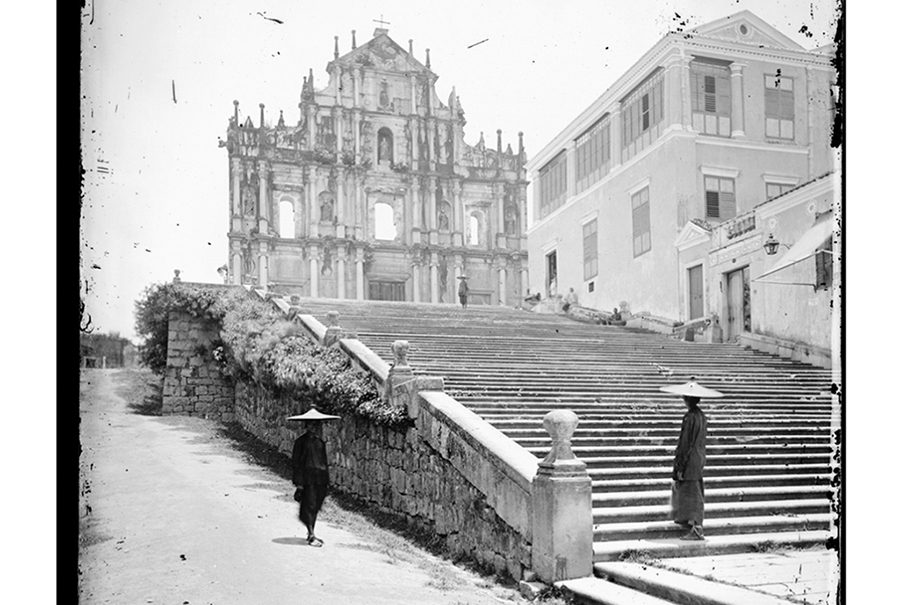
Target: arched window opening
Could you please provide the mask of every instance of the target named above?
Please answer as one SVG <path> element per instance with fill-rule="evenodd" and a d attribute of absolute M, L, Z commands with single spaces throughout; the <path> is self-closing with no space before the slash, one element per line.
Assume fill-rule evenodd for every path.
<path fill-rule="evenodd" d="M 397 236 L 397 231 L 394 218 L 394 211 L 392 205 L 385 203 L 376 203 L 374 212 L 375 220 L 375 239 L 384 240 L 394 240 Z"/>
<path fill-rule="evenodd" d="M 479 245 L 479 228 L 480 224 L 479 217 L 473 212 L 469 217 L 468 244 L 476 246 Z"/>
<path fill-rule="evenodd" d="M 382 165 L 390 165 L 394 163 L 393 152 L 394 147 L 393 142 L 393 134 L 389 128 L 384 127 L 378 130 L 378 163 Z"/>
<path fill-rule="evenodd" d="M 295 209 L 292 201 L 282 200 L 279 207 L 279 234 L 281 238 L 291 239 L 295 237 Z"/>

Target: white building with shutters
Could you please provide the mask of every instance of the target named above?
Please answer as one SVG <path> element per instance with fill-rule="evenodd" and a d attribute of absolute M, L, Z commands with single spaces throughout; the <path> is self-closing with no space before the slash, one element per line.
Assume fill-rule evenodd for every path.
<path fill-rule="evenodd" d="M 533 191 L 532 220 L 527 233 L 531 290 L 547 294 L 552 281 L 561 295 L 574 287 L 582 306 L 608 311 L 626 302 L 631 313 L 645 313 L 667 325 L 707 318 L 714 321 L 714 338 L 733 341 L 754 330 L 750 296 L 752 272 L 770 267 L 773 258 L 751 269 L 734 256 L 733 247 L 743 240 L 760 251 L 769 234 L 755 218 L 755 208 L 832 172 L 823 182 L 837 186 L 836 154 L 832 146 L 836 77 L 831 46 L 809 52 L 748 10 L 681 33 L 668 33 L 526 165 Z M 758 328 L 771 335 L 773 325 L 761 323 Z M 731 254 L 718 249 L 731 245 Z"/>

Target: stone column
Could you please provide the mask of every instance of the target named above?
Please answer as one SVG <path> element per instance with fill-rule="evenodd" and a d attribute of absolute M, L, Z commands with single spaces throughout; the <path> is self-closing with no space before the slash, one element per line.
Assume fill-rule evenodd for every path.
<path fill-rule="evenodd" d="M 410 197 L 412 205 L 412 215 L 413 219 L 412 232 L 412 243 L 417 244 L 421 242 L 422 213 L 421 210 L 421 198 L 419 194 L 418 184 L 415 178 L 410 185 Z"/>
<path fill-rule="evenodd" d="M 316 181 L 317 175 L 317 169 L 313 166 L 309 166 L 308 171 L 308 195 L 307 214 L 309 219 L 309 223 L 307 233 L 309 237 L 317 237 L 319 234 L 318 229 L 318 225 L 320 209 L 317 208 L 317 185 Z"/>
<path fill-rule="evenodd" d="M 308 148 L 311 149 L 315 146 L 316 129 L 315 125 L 316 115 L 316 109 L 314 105 L 308 105 L 306 108 L 307 116 L 308 138 Z"/>
<path fill-rule="evenodd" d="M 335 97 L 334 101 L 335 105 L 341 105 L 341 95 L 342 77 L 341 70 L 339 65 L 335 65 L 333 71 L 334 78 L 335 84 Z M 335 44 L 336 42 L 336 36 L 335 38 Z"/>
<path fill-rule="evenodd" d="M 730 65 L 731 73 L 731 137 L 736 139 L 745 137 L 744 95 L 743 70 L 744 64 L 735 62 Z"/>
<path fill-rule="evenodd" d="M 269 234 L 270 211 L 268 184 L 269 167 L 265 162 L 260 162 L 258 166 L 259 186 L 259 206 L 258 210 L 259 232 L 263 235 Z"/>
<path fill-rule="evenodd" d="M 234 250 L 232 257 L 232 283 L 235 285 L 242 285 L 242 255 L 238 250 Z"/>
<path fill-rule="evenodd" d="M 692 99 L 690 85 L 691 67 L 692 57 L 688 56 L 687 57 L 681 49 L 681 80 L 682 104 L 681 109 L 682 113 L 681 117 L 683 129 L 687 131 L 692 131 Z"/>
<path fill-rule="evenodd" d="M 364 202 L 362 200 L 361 189 L 357 182 L 357 177 L 353 176 L 353 183 L 355 210 L 354 214 L 355 220 L 355 234 L 356 238 L 361 240 L 364 239 L 364 235 L 367 228 L 367 211 L 363 206 Z"/>
<path fill-rule="evenodd" d="M 356 300 L 364 300 L 364 250 L 361 248 L 357 248 L 356 255 Z"/>
<path fill-rule="evenodd" d="M 361 152 L 360 127 L 361 121 L 361 111 L 357 109 L 353 113 L 354 144 L 354 150 L 355 160 L 357 164 L 362 163 Z"/>
<path fill-rule="evenodd" d="M 419 263 L 421 261 L 414 260 L 412 265 L 413 285 L 413 302 L 421 302 L 421 267 Z"/>
<path fill-rule="evenodd" d="M 436 120 L 433 118 L 426 122 L 426 127 L 427 133 L 426 138 L 426 142 L 428 149 L 428 154 L 427 154 L 430 170 L 436 170 L 435 161 L 435 146 L 434 144 L 436 128 Z"/>
<path fill-rule="evenodd" d="M 507 305 L 507 276 L 506 261 L 503 261 L 498 270 L 499 304 Z"/>
<path fill-rule="evenodd" d="M 494 201 L 496 209 L 496 224 L 493 235 L 497 247 L 502 248 L 506 248 L 506 236 L 504 233 L 504 203 L 501 183 L 495 183 L 494 188 Z M 571 157 L 568 151 L 568 166 L 570 165 Z M 568 183 L 570 178 L 570 173 L 568 168 Z M 570 148 L 573 148 L 572 143 Z"/>
<path fill-rule="evenodd" d="M 269 282 L 268 267 L 268 242 L 262 240 L 259 244 L 259 287 L 267 291 Z"/>
<path fill-rule="evenodd" d="M 242 163 L 240 158 L 235 157 L 231 159 L 232 179 L 233 183 L 232 192 L 233 197 L 232 202 L 232 212 L 231 217 L 232 231 L 238 232 L 242 230 L 242 208 L 241 191 Z"/>
<path fill-rule="evenodd" d="M 411 109 L 411 114 L 417 114 L 417 85 L 416 78 L 414 75 L 410 75 Z M 414 140 L 414 150 L 416 145 Z"/>
<path fill-rule="evenodd" d="M 430 301 L 435 304 L 439 302 L 438 271 L 438 257 L 437 252 L 431 252 L 430 271 L 430 287 L 431 291 L 430 296 Z"/>
<path fill-rule="evenodd" d="M 577 415 L 568 409 L 549 411 L 542 422 L 552 441 L 552 448 L 547 457 L 541 462 L 531 487 L 532 509 L 532 564 L 541 581 L 549 584 L 564 580 L 590 576 L 592 572 L 593 534 L 591 496 L 591 481 L 584 463 L 572 453 L 570 441 L 578 423 Z"/>
<path fill-rule="evenodd" d="M 345 288 L 346 284 L 346 250 L 344 246 L 339 246 L 337 250 L 337 297 L 341 299 L 346 299 L 346 294 Z"/>
<path fill-rule="evenodd" d="M 672 54 L 669 58 L 666 65 L 665 84 L 665 95 L 664 100 L 666 112 L 666 124 L 668 129 L 682 129 L 683 90 L 682 92 L 682 57 L 678 54 Z"/>
<path fill-rule="evenodd" d="M 458 179 L 451 180 L 451 187 L 453 191 L 453 246 L 463 246 L 464 221 L 462 203 L 461 199 L 462 189 L 462 182 Z"/>
<path fill-rule="evenodd" d="M 527 292 L 529 288 L 528 269 L 524 268 L 520 268 L 520 297 L 525 297 Z"/>
<path fill-rule="evenodd" d="M 354 66 L 352 71 L 353 89 L 353 107 L 359 108 L 360 104 L 360 85 L 359 81 L 361 76 L 361 70 L 358 66 Z M 357 157 L 358 155 L 358 123 L 357 125 Z"/>
<path fill-rule="evenodd" d="M 613 171 L 622 164 L 621 115 L 620 103 L 615 103 L 609 110 L 610 117 L 609 121 L 610 147 L 610 163 L 611 161 L 610 171 Z"/>
<path fill-rule="evenodd" d="M 335 151 L 337 155 L 337 162 L 339 163 L 343 161 L 340 155 L 342 150 L 342 108 L 338 106 L 335 106 L 332 111 L 334 135 Z"/>
<path fill-rule="evenodd" d="M 432 240 L 436 240 L 437 222 L 437 210 L 436 203 L 437 197 L 436 193 L 437 185 L 437 177 L 429 177 L 427 184 L 428 206 L 429 217 L 427 222 L 429 230 L 432 232 Z M 432 241 L 432 243 L 437 243 L 436 241 Z"/>
<path fill-rule="evenodd" d="M 309 249 L 309 262 L 310 284 L 310 296 L 317 299 L 319 288 L 318 289 L 320 275 L 318 257 L 318 247 L 313 245 Z"/>
<path fill-rule="evenodd" d="M 575 140 L 572 140 L 567 143 L 566 154 L 566 172 L 567 186 L 566 195 L 568 199 L 576 194 L 576 144 Z"/>

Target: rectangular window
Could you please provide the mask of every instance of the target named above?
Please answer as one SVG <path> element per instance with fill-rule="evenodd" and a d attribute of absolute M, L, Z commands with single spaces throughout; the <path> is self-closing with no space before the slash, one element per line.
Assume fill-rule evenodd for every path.
<path fill-rule="evenodd" d="M 709 60 L 700 58 L 691 62 L 690 67 L 691 94 L 693 123 L 693 128 L 698 132 L 711 135 L 729 137 L 731 128 L 731 85 L 729 63 Z"/>
<path fill-rule="evenodd" d="M 832 241 L 830 236 L 816 251 L 815 255 L 816 265 L 816 289 L 831 289 L 833 285 L 833 264 Z"/>
<path fill-rule="evenodd" d="M 633 231 L 633 243 L 634 257 L 640 256 L 651 249 L 650 221 L 649 202 L 649 195 L 648 186 L 631 196 Z"/>
<path fill-rule="evenodd" d="M 773 183 L 767 182 L 766 185 L 766 200 L 772 199 L 779 196 L 784 193 L 790 190 L 795 186 L 788 184 Z"/>
<path fill-rule="evenodd" d="M 766 138 L 792 140 L 794 136 L 794 107 L 793 78 L 776 75 L 764 75 L 765 91 L 765 102 Z"/>
<path fill-rule="evenodd" d="M 597 240 L 597 218 L 583 225 L 582 229 L 583 233 L 583 251 L 584 273 L 584 280 L 590 280 L 598 274 L 597 251 L 598 251 Z"/>
<path fill-rule="evenodd" d="M 727 220 L 736 216 L 735 188 L 734 179 L 706 176 L 705 180 L 706 202 L 706 218 L 711 219 L 717 219 L 721 221 Z"/>
<path fill-rule="evenodd" d="M 664 121 L 664 72 L 663 68 L 659 68 L 621 101 L 622 160 L 626 161 L 653 142 L 660 134 L 658 126 Z"/>
<path fill-rule="evenodd" d="M 610 116 L 605 116 L 580 136 L 576 140 L 576 174 L 577 192 L 585 190 L 608 173 L 610 158 Z"/>
<path fill-rule="evenodd" d="M 543 218 L 562 205 L 566 200 L 567 183 L 566 154 L 562 151 L 561 153 L 540 169 L 538 178 L 540 202 L 539 204 L 540 212 L 539 218 Z"/>

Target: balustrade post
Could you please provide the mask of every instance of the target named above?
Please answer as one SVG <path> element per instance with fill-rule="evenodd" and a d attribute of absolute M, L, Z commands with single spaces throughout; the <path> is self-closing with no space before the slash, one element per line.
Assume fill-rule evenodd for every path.
<path fill-rule="evenodd" d="M 543 424 L 552 440 L 552 447 L 546 458 L 541 462 L 531 487 L 532 507 L 532 566 L 542 582 L 550 583 L 592 575 L 593 536 L 591 482 L 585 463 L 575 457 L 570 442 L 579 419 L 571 410 L 553 410 L 544 417 Z"/>

